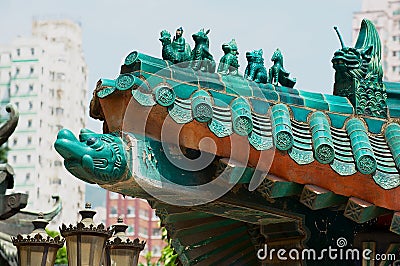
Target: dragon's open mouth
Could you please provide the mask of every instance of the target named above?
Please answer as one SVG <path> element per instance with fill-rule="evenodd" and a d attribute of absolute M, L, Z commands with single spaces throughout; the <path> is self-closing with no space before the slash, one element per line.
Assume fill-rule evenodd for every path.
<path fill-rule="evenodd" d="M 360 66 L 360 62 L 357 57 L 348 57 L 339 55 L 334 57 L 331 62 L 333 63 L 333 68 L 338 69 L 336 68 L 341 68 L 345 67 L 353 69 L 361 67 Z"/>

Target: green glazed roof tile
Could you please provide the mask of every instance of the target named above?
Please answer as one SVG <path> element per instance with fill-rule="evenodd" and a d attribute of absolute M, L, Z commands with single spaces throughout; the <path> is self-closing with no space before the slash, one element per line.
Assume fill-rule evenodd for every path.
<path fill-rule="evenodd" d="M 235 98 L 234 96 L 228 95 L 224 93 L 219 92 L 211 90 L 209 91 L 212 96 L 214 100 L 214 104 L 217 106 L 225 107 L 229 105 Z"/>
<path fill-rule="evenodd" d="M 291 110 L 295 120 L 303 122 L 307 122 L 307 118 L 308 116 L 311 112 L 311 110 L 295 106 L 291 105 L 292 106 L 289 106 Z"/>
<path fill-rule="evenodd" d="M 197 86 L 190 84 L 186 84 L 177 82 L 173 80 L 166 80 L 167 83 L 171 85 L 175 92 L 177 97 L 183 99 L 190 99 L 191 95 L 199 88 Z"/>
<path fill-rule="evenodd" d="M 299 95 L 282 92 L 278 92 L 280 101 L 284 103 L 293 104 L 301 106 L 304 106 L 304 101 L 303 97 L 299 96 Z"/>
<path fill-rule="evenodd" d="M 304 99 L 304 104 L 306 107 L 311 108 L 322 110 L 329 110 L 329 108 L 328 104 L 321 93 L 316 93 L 303 91 L 299 91 L 300 97 L 301 95 Z"/>
<path fill-rule="evenodd" d="M 276 92 L 272 90 L 264 89 L 260 91 L 263 93 L 261 94 L 263 94 L 261 98 L 272 101 L 277 101 L 281 98 L 279 98 L 279 94 Z M 256 96 L 255 94 L 254 96 Z"/>
<path fill-rule="evenodd" d="M 221 77 L 220 75 L 216 73 L 202 72 L 196 72 L 196 73 L 198 76 L 199 84 L 201 88 L 205 88 L 217 90 L 224 90 L 225 88 L 224 84 L 221 81 Z"/>
<path fill-rule="evenodd" d="M 198 84 L 199 86 L 199 77 L 196 72 L 189 68 L 184 68 L 186 69 L 180 68 L 182 67 L 171 66 L 171 78 L 179 82 L 183 82 L 193 84 L 197 86 Z"/>
<path fill-rule="evenodd" d="M 377 119 L 364 117 L 364 121 L 365 121 L 368 127 L 369 132 L 376 134 L 378 134 L 382 132 L 382 128 L 386 121 Z"/>
<path fill-rule="evenodd" d="M 263 101 L 253 98 L 249 98 L 253 111 L 257 113 L 257 114 L 266 115 L 268 112 L 270 105 L 268 102 Z"/>
<path fill-rule="evenodd" d="M 400 83 L 396 82 L 384 82 L 386 88 L 387 96 L 387 104 L 389 111 L 390 118 L 391 117 L 400 117 Z"/>
<path fill-rule="evenodd" d="M 323 96 L 326 102 L 328 103 L 329 107 L 329 111 L 334 112 L 345 114 L 352 114 L 354 113 L 354 109 L 352 105 L 347 98 L 334 95 L 324 94 Z"/>
<path fill-rule="evenodd" d="M 349 116 L 337 114 L 331 113 L 327 113 L 330 119 L 332 127 L 337 128 L 343 128 L 345 122 L 348 117 Z"/>
<path fill-rule="evenodd" d="M 290 88 L 282 86 L 276 86 L 275 89 L 278 93 L 279 92 L 295 95 L 300 95 L 299 92 L 299 90 L 292 88 Z"/>

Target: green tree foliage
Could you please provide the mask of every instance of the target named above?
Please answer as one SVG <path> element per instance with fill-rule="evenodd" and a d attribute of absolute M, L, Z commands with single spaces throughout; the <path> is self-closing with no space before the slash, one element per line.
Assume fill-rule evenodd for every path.
<path fill-rule="evenodd" d="M 175 266 L 179 265 L 178 260 L 179 262 L 178 255 L 173 248 L 171 244 L 171 239 L 168 239 L 167 232 L 167 231 L 163 226 L 162 231 L 162 239 L 168 243 L 162 250 L 161 252 L 161 256 L 159 260 L 163 265 L 168 266 Z"/>
<path fill-rule="evenodd" d="M 58 250 L 56 258 L 55 264 L 68 264 L 67 253 L 65 244 L 63 247 Z M 48 230 L 46 229 L 47 234 L 53 238 L 60 235 L 60 233 L 55 231 Z"/>
<path fill-rule="evenodd" d="M 171 244 L 171 240 L 167 238 L 167 231 L 163 226 L 162 231 L 162 239 L 169 244 L 162 249 L 161 254 L 161 256 L 158 261 L 159 262 L 153 263 L 151 261 L 152 257 L 152 253 L 150 251 L 146 253 L 145 257 L 146 261 L 146 265 L 142 263 L 139 263 L 139 266 L 157 266 L 161 265 L 168 266 L 180 266 L 181 264 L 178 259 L 178 255 L 173 248 Z"/>
<path fill-rule="evenodd" d="M 7 161 L 7 153 L 9 149 L 5 144 L 2 146 L 0 146 L 0 163 L 6 163 Z"/>

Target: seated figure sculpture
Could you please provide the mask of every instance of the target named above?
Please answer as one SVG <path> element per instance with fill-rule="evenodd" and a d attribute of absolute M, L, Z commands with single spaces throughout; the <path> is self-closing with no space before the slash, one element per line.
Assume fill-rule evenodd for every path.
<path fill-rule="evenodd" d="M 162 44 L 162 59 L 170 61 L 175 64 L 183 63 L 189 61 L 191 57 L 191 49 L 189 44 L 185 40 L 182 36 L 183 32 L 182 26 L 176 30 L 176 34 L 171 43 L 171 35 L 168 31 L 164 30 L 159 34 L 161 35 L 160 40 Z M 188 65 L 184 64 L 186 66 Z"/>
<path fill-rule="evenodd" d="M 238 59 L 237 57 L 239 53 L 238 52 L 237 45 L 235 39 L 233 39 L 228 43 L 224 43 L 222 46 L 222 50 L 224 51 L 224 55 L 220 60 L 220 61 L 217 72 L 223 75 L 239 75 L 238 70 L 239 66 Z"/>
<path fill-rule="evenodd" d="M 248 63 L 248 64 L 245 70 L 244 77 L 249 80 L 253 81 L 257 83 L 261 83 L 265 84 L 268 80 L 268 76 L 267 71 L 264 65 L 264 60 L 262 56 L 263 55 L 263 51 L 264 50 L 260 49 L 259 50 L 255 50 L 250 52 L 246 52 L 246 56 Z"/>

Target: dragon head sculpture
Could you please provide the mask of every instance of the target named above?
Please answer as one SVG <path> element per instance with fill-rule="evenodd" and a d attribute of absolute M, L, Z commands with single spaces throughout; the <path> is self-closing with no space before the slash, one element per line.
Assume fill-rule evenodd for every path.
<path fill-rule="evenodd" d="M 105 183 L 113 183 L 121 180 L 126 176 L 127 168 L 127 161 L 123 142 L 121 138 L 114 134 L 97 134 L 87 129 L 82 129 L 79 136 L 79 140 L 74 136 L 72 132 L 66 129 L 61 129 L 58 134 L 57 139 L 54 145 L 56 150 L 65 160 L 64 164 L 67 170 L 76 177 L 85 178 L 83 181 L 100 184 Z"/>
<path fill-rule="evenodd" d="M 383 84 L 383 71 L 381 63 L 381 42 L 377 30 L 371 21 L 364 19 L 361 24 L 360 32 L 355 47 L 346 47 L 341 36 L 336 27 L 334 27 L 339 37 L 342 48 L 335 52 L 332 61 L 333 67 L 335 71 L 334 95 L 343 96 L 348 98 L 355 108 L 357 114 L 369 115 L 379 117 L 387 117 L 386 94 L 386 90 Z"/>

